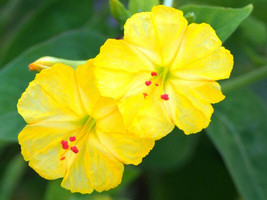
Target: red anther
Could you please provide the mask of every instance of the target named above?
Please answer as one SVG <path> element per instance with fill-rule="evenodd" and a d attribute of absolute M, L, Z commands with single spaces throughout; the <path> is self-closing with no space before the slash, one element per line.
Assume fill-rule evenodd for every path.
<path fill-rule="evenodd" d="M 62 140 L 61 143 L 62 145 L 67 144 L 68 144 L 68 142 L 64 140 Z"/>
<path fill-rule="evenodd" d="M 145 99 L 147 96 L 149 95 L 147 93 L 143 93 Z"/>
<path fill-rule="evenodd" d="M 74 136 L 70 137 L 69 136 L 69 140 L 72 142 L 76 140 L 76 137 Z"/>
<path fill-rule="evenodd" d="M 61 141 L 62 147 L 64 149 L 68 149 L 69 147 L 68 142 L 64 140 Z"/>
<path fill-rule="evenodd" d="M 69 147 L 68 143 L 64 143 L 63 145 L 62 143 L 62 148 L 64 149 L 68 149 Z"/>
<path fill-rule="evenodd" d="M 169 100 L 169 98 L 168 94 L 162 94 L 161 97 L 161 99 L 165 100 Z"/>
<path fill-rule="evenodd" d="M 147 86 L 151 85 L 151 81 L 147 81 L 145 82 L 146 86 Z"/>
<path fill-rule="evenodd" d="M 65 156 L 64 156 L 60 158 L 60 160 L 64 160 L 65 158 Z"/>
<path fill-rule="evenodd" d="M 71 150 L 72 151 L 73 151 L 76 155 L 79 151 L 76 146 L 74 146 L 70 148 Z"/>
<path fill-rule="evenodd" d="M 160 84 L 155 83 L 155 86 L 158 86 Z"/>
<path fill-rule="evenodd" d="M 151 76 L 157 76 L 157 72 L 151 72 Z"/>

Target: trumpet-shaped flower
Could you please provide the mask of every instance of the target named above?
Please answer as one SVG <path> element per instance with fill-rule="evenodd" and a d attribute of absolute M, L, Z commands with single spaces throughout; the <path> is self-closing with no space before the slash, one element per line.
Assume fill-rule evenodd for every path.
<path fill-rule="evenodd" d="M 121 182 L 124 166 L 123 164 L 131 164 L 138 165 L 154 145 L 154 141 L 149 139 L 141 139 L 129 133 L 123 125 L 122 117 L 119 112 L 115 101 L 110 98 L 100 96 L 98 91 L 94 84 L 93 69 L 92 61 L 90 60 L 84 65 L 80 66 L 75 70 L 67 65 L 59 64 L 54 65 L 50 69 L 42 70 L 31 83 L 18 102 L 18 110 L 28 124 L 19 134 L 19 142 L 21 146 L 22 154 L 31 167 L 43 177 L 47 179 L 55 179 L 63 177 L 61 186 L 74 192 L 90 193 L 94 190 L 101 191 L 115 187 Z"/>
<path fill-rule="evenodd" d="M 124 27 L 124 38 L 120 40 L 110 39 L 105 42 L 95 60 L 95 73 L 97 81 L 97 85 L 102 95 L 107 97 L 111 97 L 117 100 L 119 109 L 123 115 L 125 124 L 132 131 L 142 137 L 158 139 L 164 136 L 172 130 L 175 124 L 187 134 L 199 132 L 204 128 L 208 126 L 213 110 L 212 103 L 216 103 L 224 99 L 224 95 L 221 92 L 220 85 L 215 81 L 217 80 L 229 78 L 233 65 L 233 58 L 229 51 L 224 48 L 220 40 L 211 26 L 205 23 L 199 24 L 193 23 L 189 25 L 182 12 L 178 10 L 160 5 L 153 7 L 152 12 L 145 12 L 136 14 L 128 19 Z"/>

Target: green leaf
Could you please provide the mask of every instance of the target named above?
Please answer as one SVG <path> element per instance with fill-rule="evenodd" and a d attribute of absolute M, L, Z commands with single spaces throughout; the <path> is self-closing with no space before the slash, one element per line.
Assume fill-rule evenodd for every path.
<path fill-rule="evenodd" d="M 253 6 L 251 4 L 241 8 L 225 8 L 219 7 L 205 6 L 189 5 L 181 7 L 180 9 L 183 10 L 185 16 L 188 13 L 194 13 L 195 17 L 193 22 L 198 23 L 202 23 L 204 22 L 210 24 L 215 30 L 218 36 L 222 41 L 223 42 L 235 31 L 242 21 L 248 17 L 252 10 Z"/>
<path fill-rule="evenodd" d="M 158 200 L 229 200 L 233 200 L 236 196 L 236 192 L 234 186 L 228 173 L 214 146 L 204 132 L 202 133 L 198 133 L 199 137 L 198 144 L 192 157 L 183 167 L 175 168 L 171 170 L 159 171 L 152 171 L 152 168 L 144 173 L 145 181 L 144 185 L 147 185 L 150 195 L 149 199 Z M 168 157 L 168 153 L 164 156 Z"/>
<path fill-rule="evenodd" d="M 198 135 L 186 135 L 181 131 L 176 128 L 172 132 L 165 137 L 160 140 L 156 141 L 155 146 L 149 154 L 149 155 L 144 158 L 141 165 L 144 169 L 156 171 L 162 171 L 169 170 L 180 167 L 188 161 L 192 156 L 194 152 L 198 139 Z"/>
<path fill-rule="evenodd" d="M 105 38 L 99 34 L 91 31 L 79 30 L 75 31 L 71 31 L 63 34 L 51 40 L 31 48 L 3 68 L 0 72 L 0 140 L 17 141 L 17 135 L 25 124 L 17 112 L 16 104 L 19 98 L 29 83 L 34 77 L 34 73 L 28 70 L 28 64 L 43 56 L 51 56 L 60 57 L 68 59 L 83 59 L 85 60 L 96 56 L 100 47 L 104 42 Z"/>
<path fill-rule="evenodd" d="M 121 29 L 119 24 L 113 23 L 111 23 L 110 16 L 110 8 L 109 3 L 107 0 L 103 5 L 98 11 L 94 13 L 93 17 L 83 26 L 84 29 L 93 30 L 99 32 L 104 35 L 110 38 L 117 38 L 122 37 L 123 33 L 122 29 Z"/>
<path fill-rule="evenodd" d="M 239 191 L 245 200 L 267 200 L 267 161 L 267 133 L 266 135 L 267 125 L 266 121 L 267 117 L 267 108 L 259 98 L 247 90 L 241 90 L 229 94 L 226 99 L 226 100 L 219 104 L 212 118 L 212 122 L 207 130 L 209 136 L 221 154 Z"/>
<path fill-rule="evenodd" d="M 122 28 L 128 18 L 130 17 L 130 13 L 129 12 L 119 0 L 112 0 L 108 1 L 110 2 L 110 10 L 112 15 L 118 22 L 121 26 Z"/>
<path fill-rule="evenodd" d="M 62 200 L 68 200 L 70 198 L 71 194 L 71 192 L 65 189 L 60 186 L 62 180 L 60 179 L 55 180 L 49 181 L 48 186 L 47 184 L 46 192 L 44 198 L 44 200 L 55 200 L 53 199 Z"/>
<path fill-rule="evenodd" d="M 150 11 L 151 11 L 152 7 L 159 4 L 159 0 L 130 0 L 129 3 L 129 9 L 132 14 L 139 12 Z"/>
<path fill-rule="evenodd" d="M 7 0 L 7 2 L 0 8 L 0 41 L 4 42 L 10 35 L 10 33 L 14 32 L 16 28 L 16 27 L 20 27 L 23 23 L 24 19 L 29 19 L 29 16 L 37 10 L 44 4 L 45 0 L 34 1 L 24 0 Z M 1 0 L 1 4 L 5 0 Z M 4 40 L 2 41 L 1 40 L 2 38 Z"/>
<path fill-rule="evenodd" d="M 25 49 L 58 34 L 71 29 L 79 28 L 85 24 L 93 15 L 93 0 L 86 0 L 81 3 L 78 3 L 72 0 L 68 0 L 60 1 L 56 1 L 46 1 L 39 9 L 35 9 L 31 11 L 30 16 L 25 16 L 20 24 L 16 27 L 6 31 L 8 37 L 3 37 L 2 40 L 0 52 L 0 65 L 6 63 L 11 60 Z M 12 12 L 8 15 L 12 16 Z"/>
<path fill-rule="evenodd" d="M 23 159 L 21 155 L 16 155 L 8 164 L 5 172 L 3 177 L 1 178 L 0 193 L 0 199 L 3 200 L 7 200 L 11 199 L 12 195 L 15 191 L 14 191 L 16 186 L 18 185 L 18 182 L 21 178 L 26 168 L 26 164 Z"/>
<path fill-rule="evenodd" d="M 252 3 L 254 8 L 253 11 L 252 15 L 265 22 L 266 24 L 267 22 L 267 14 L 266 16 L 267 5 L 266 0 L 223 0 L 176 0 L 173 2 L 177 4 L 175 5 L 186 5 L 190 4 L 197 5 L 208 5 L 217 6 L 228 7 L 237 8 L 242 7 L 249 3 Z"/>
<path fill-rule="evenodd" d="M 265 45 L 267 42 L 267 28 L 263 21 L 257 19 L 253 17 L 249 17 L 242 23 L 240 27 L 243 33 L 246 38 L 250 42 L 254 45 L 259 46 Z"/>
<path fill-rule="evenodd" d="M 140 169 L 134 166 L 129 166 L 125 165 L 124 172 L 122 179 L 122 181 L 120 185 L 119 186 L 119 187 L 124 188 L 130 184 L 135 180 L 137 179 L 141 172 Z"/>

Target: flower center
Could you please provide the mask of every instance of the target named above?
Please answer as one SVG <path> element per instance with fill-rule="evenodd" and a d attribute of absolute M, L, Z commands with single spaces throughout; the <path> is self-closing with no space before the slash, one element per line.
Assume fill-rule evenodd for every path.
<path fill-rule="evenodd" d="M 79 152 L 77 145 L 82 137 L 87 134 L 95 127 L 96 121 L 95 119 L 89 116 L 85 118 L 84 123 L 84 124 L 81 129 L 76 136 L 70 136 L 70 137 L 66 139 L 61 141 L 62 149 L 65 151 L 61 154 L 60 159 L 60 160 L 64 160 L 65 158 L 65 154 L 69 151 L 71 151 L 76 154 Z"/>
<path fill-rule="evenodd" d="M 164 86 L 169 75 L 169 68 L 167 67 L 159 67 L 157 71 L 155 71 L 151 72 L 151 78 L 149 80 L 145 81 L 145 85 L 148 87 L 158 87 L 159 90 L 160 88 L 161 93 L 159 97 L 161 100 L 165 100 L 165 101 L 169 100 L 169 95 L 163 92 L 164 90 Z M 145 92 L 144 91 L 143 95 L 145 99 L 148 97 L 149 97 L 149 93 Z"/>

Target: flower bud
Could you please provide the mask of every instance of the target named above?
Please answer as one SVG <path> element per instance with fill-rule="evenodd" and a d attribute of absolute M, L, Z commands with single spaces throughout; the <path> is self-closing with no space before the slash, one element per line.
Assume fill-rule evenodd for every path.
<path fill-rule="evenodd" d="M 30 71 L 35 71 L 40 72 L 41 70 L 50 68 L 52 66 L 57 63 L 60 63 L 68 65 L 75 69 L 76 69 L 78 65 L 81 65 L 85 63 L 87 61 L 83 60 L 70 60 L 53 57 L 47 56 L 43 57 L 42 57 L 33 62 L 34 63 L 29 64 L 29 67 Z"/>

